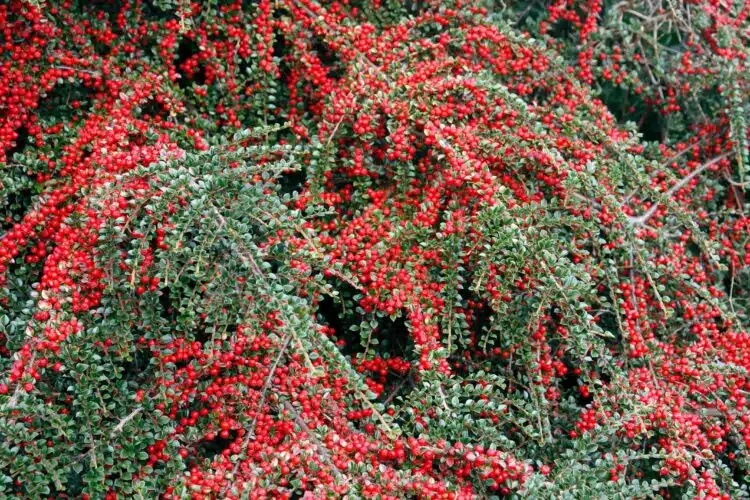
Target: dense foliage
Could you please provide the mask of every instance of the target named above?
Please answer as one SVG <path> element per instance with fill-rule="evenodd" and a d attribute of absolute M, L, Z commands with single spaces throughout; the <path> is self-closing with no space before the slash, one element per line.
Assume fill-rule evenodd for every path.
<path fill-rule="evenodd" d="M 0 11 L 0 496 L 26 498 L 624 498 L 750 498 L 750 303 L 750 223 L 745 195 L 750 172 L 748 120 L 750 109 L 750 4 L 739 0 L 555 1 L 447 0 L 9 0 Z"/>

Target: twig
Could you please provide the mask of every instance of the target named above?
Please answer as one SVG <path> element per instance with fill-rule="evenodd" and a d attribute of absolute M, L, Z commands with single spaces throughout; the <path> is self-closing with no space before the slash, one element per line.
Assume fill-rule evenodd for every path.
<path fill-rule="evenodd" d="M 403 378 L 395 388 L 389 395 L 383 403 L 386 408 L 388 405 L 395 397 L 404 385 L 408 382 L 411 377 L 410 373 L 409 376 Z"/>
<path fill-rule="evenodd" d="M 727 152 L 714 158 L 707 162 L 701 165 L 689 174 L 680 180 L 665 193 L 666 197 L 670 197 L 687 184 L 694 178 L 708 168 L 722 160 L 728 157 L 731 154 Z M 634 225 L 644 225 L 654 214 L 660 205 L 660 203 L 656 202 L 643 215 L 636 217 L 631 217 L 630 222 Z"/>
<path fill-rule="evenodd" d="M 61 65 L 54 65 L 49 67 L 53 69 L 58 69 L 74 71 L 80 73 L 88 74 L 98 79 L 101 75 L 101 73 L 95 70 L 90 70 Z"/>
<path fill-rule="evenodd" d="M 242 447 L 238 458 L 232 471 L 231 478 L 235 477 L 243 457 L 242 456 L 246 451 L 250 441 L 254 436 L 254 431 L 258 418 L 259 413 L 261 412 L 265 403 L 266 397 L 277 368 L 291 340 L 292 336 L 290 333 L 286 333 L 283 344 L 273 364 L 262 389 L 261 396 L 255 415 L 247 431 L 247 435 L 243 441 Z M 230 486 L 229 482 L 221 493 L 223 497 L 226 491 Z"/>
<path fill-rule="evenodd" d="M 308 435 L 315 443 L 317 447 L 317 450 L 322 460 L 328 464 L 332 468 L 333 473 L 340 482 L 345 482 L 345 479 L 338 468 L 332 461 L 328 452 L 328 450 L 319 440 L 315 434 L 294 408 L 288 401 L 284 401 L 283 404 L 284 408 L 291 413 L 295 421 Z"/>
<path fill-rule="evenodd" d="M 242 253 L 238 253 L 240 260 L 242 260 L 244 264 L 248 265 L 256 276 L 260 277 L 264 276 L 260 268 L 252 255 L 249 251 Z M 227 225 L 226 220 L 220 213 L 214 205 L 213 209 L 215 214 L 221 223 L 223 225 L 227 226 L 227 229 L 235 235 L 238 235 L 234 230 Z M 238 239 L 238 244 L 242 241 Z"/>
<path fill-rule="evenodd" d="M 113 434 L 117 434 L 122 431 L 125 425 L 142 411 L 142 407 L 138 407 L 120 421 L 113 429 Z"/>

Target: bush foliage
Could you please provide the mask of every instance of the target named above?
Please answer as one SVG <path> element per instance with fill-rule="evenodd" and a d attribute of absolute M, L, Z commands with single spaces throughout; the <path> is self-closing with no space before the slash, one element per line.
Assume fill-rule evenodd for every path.
<path fill-rule="evenodd" d="M 750 110 L 750 6 L 739 0 L 555 1 L 449 0 L 9 0 L 0 10 L 0 495 L 22 498 L 612 498 L 750 498 L 750 337 L 749 332 L 750 224 L 745 196 L 750 170 L 747 120 Z"/>

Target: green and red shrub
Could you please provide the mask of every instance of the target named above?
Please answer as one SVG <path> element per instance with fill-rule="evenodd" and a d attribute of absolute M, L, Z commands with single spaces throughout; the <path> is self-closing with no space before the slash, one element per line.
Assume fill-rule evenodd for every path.
<path fill-rule="evenodd" d="M 242 0 L 66 2 L 14 0 L 0 7 L 0 211 L 0 493 L 19 498 L 484 498 L 496 496 L 539 498 L 745 498 L 750 477 L 750 337 L 747 332 L 750 235 L 745 196 L 748 161 L 748 7 L 741 2 L 543 2 Z"/>

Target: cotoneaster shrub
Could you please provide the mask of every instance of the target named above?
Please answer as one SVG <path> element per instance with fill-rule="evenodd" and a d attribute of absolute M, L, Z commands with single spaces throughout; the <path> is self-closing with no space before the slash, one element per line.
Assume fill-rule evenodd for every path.
<path fill-rule="evenodd" d="M 2 235 L 0 245 L 0 489 L 8 498 L 71 498 L 747 498 L 750 474 L 748 287 L 750 259 L 745 194 L 748 163 L 748 7 L 740 2 L 528 2 L 259 0 L 66 2 L 15 0 L 1 7 L 0 123 Z"/>

